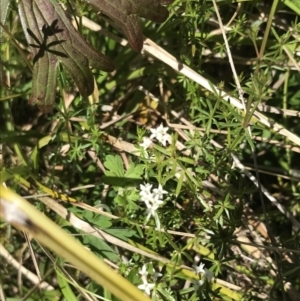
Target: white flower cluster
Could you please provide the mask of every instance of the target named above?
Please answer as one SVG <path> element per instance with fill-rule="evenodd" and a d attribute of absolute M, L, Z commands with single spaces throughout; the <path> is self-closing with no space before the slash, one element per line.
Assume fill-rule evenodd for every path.
<path fill-rule="evenodd" d="M 152 133 L 150 137 L 151 138 L 145 137 L 143 138 L 143 142 L 139 144 L 145 151 L 152 143 L 152 140 L 150 139 L 155 139 L 164 146 L 166 146 L 167 141 L 168 142 L 170 143 L 170 136 L 167 132 L 169 128 L 167 127 L 163 127 L 163 125 L 161 124 L 155 129 L 150 129 L 151 133 Z"/>
<path fill-rule="evenodd" d="M 163 204 L 163 200 L 162 199 L 164 194 L 167 194 L 167 191 L 163 190 L 162 186 L 160 185 L 152 190 L 152 184 L 146 183 L 148 184 L 143 185 L 142 183 L 140 186 L 140 195 L 141 199 L 145 204 L 147 208 L 146 213 L 147 215 L 146 220 L 146 224 L 152 215 L 155 218 L 158 229 L 159 227 L 158 219 L 156 211 L 159 207 L 159 206 Z"/>
<path fill-rule="evenodd" d="M 148 273 L 147 266 L 144 264 L 142 268 L 139 272 L 139 273 L 141 276 L 143 283 L 137 287 L 142 290 L 148 295 L 150 295 L 150 291 L 154 288 L 155 284 L 151 283 L 148 283 L 147 277 Z M 157 273 L 153 268 L 152 271 L 152 277 L 154 281 L 154 283 L 157 279 L 157 278 L 162 276 L 162 274 L 161 273 Z"/>
<path fill-rule="evenodd" d="M 198 266 L 196 264 L 192 266 L 194 269 L 196 274 L 198 275 L 202 274 L 200 275 L 204 276 L 207 281 L 211 281 L 214 275 L 211 271 L 205 268 L 205 264 L 200 262 Z M 199 280 L 197 281 L 193 279 L 192 282 L 194 285 L 195 290 L 197 291 L 199 287 L 203 285 L 204 281 L 204 279 Z"/>

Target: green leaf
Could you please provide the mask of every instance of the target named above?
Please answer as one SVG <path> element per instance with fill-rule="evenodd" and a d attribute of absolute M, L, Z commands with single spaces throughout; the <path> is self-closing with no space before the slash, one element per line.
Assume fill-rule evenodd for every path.
<path fill-rule="evenodd" d="M 179 194 L 180 194 L 184 178 L 185 174 L 185 172 L 186 171 L 182 170 L 179 178 L 178 181 L 175 193 L 177 197 Z"/>
<path fill-rule="evenodd" d="M 143 176 L 144 169 L 144 165 L 140 164 L 136 165 L 134 163 L 130 163 L 129 167 L 125 174 L 126 179 L 127 178 L 130 178 L 135 179 L 133 178 L 141 179 L 142 174 Z"/>
<path fill-rule="evenodd" d="M 114 70 L 114 64 L 109 58 L 92 48 L 75 29 L 56 0 L 45 1 L 41 0 L 32 1 L 30 0 L 24 0 L 19 2 L 19 9 L 22 26 L 26 36 L 27 41 L 31 48 L 34 58 L 32 94 L 29 100 L 30 103 L 37 103 L 42 112 L 47 113 L 52 109 L 56 95 L 57 70 L 59 61 L 65 67 L 73 79 L 77 86 L 81 95 L 85 97 L 89 96 L 94 91 L 94 82 L 93 75 L 89 67 L 89 63 L 92 67 L 108 71 Z"/>
<path fill-rule="evenodd" d="M 30 169 L 26 166 L 17 166 L 8 169 L 2 168 L 0 172 L 0 178 L 2 182 L 4 182 L 13 178 L 17 176 L 19 176 L 27 178 L 30 174 Z"/>
<path fill-rule="evenodd" d="M 148 19 L 155 22 L 160 23 L 164 22 L 168 17 L 168 10 L 161 5 L 165 4 L 169 4 L 173 2 L 173 0 L 125 0 L 121 1 L 117 0 L 89 0 L 88 2 L 101 12 L 109 17 L 115 21 L 119 27 L 123 29 L 124 33 L 127 37 L 130 44 L 131 44 L 132 48 L 139 52 L 142 50 L 143 44 L 143 36 L 141 27 L 139 23 L 138 16 Z"/>
<path fill-rule="evenodd" d="M 299 15 L 300 13 L 300 1 L 298 0 L 282 0 L 282 4 L 283 3 L 291 9 L 297 14 Z"/>
<path fill-rule="evenodd" d="M 105 241 L 95 237 L 91 235 L 87 235 L 85 234 L 83 239 L 83 243 L 88 246 L 89 246 L 89 248 L 93 247 L 93 252 L 97 254 L 101 257 L 104 257 L 114 262 L 117 262 L 119 259 L 118 255 L 115 252 Z"/>
<path fill-rule="evenodd" d="M 0 22 L 3 26 L 5 24 L 8 11 L 10 2 L 9 0 L 1 0 L 0 3 Z M 3 30 L 1 26 L 0 25 L 0 33 L 2 36 L 2 32 Z"/>
<path fill-rule="evenodd" d="M 71 301 L 75 301 L 79 300 L 77 298 L 73 292 L 72 287 L 71 289 L 70 285 L 66 279 L 63 275 L 62 276 L 58 270 L 56 274 L 57 276 L 57 281 L 62 293 L 66 300 Z"/>
<path fill-rule="evenodd" d="M 96 214 L 90 211 L 85 211 L 83 215 L 83 219 L 84 219 L 90 223 L 102 229 L 111 227 L 112 223 L 110 218 L 102 215 Z"/>
<path fill-rule="evenodd" d="M 122 160 L 120 156 L 116 155 L 117 156 L 109 155 L 107 156 L 106 157 L 106 162 L 105 160 L 104 165 L 108 170 L 109 171 L 105 171 L 105 175 L 107 176 L 120 177 L 124 177 L 124 169 Z"/>
<path fill-rule="evenodd" d="M 5 23 L 9 6 L 10 1 L 8 0 L 1 0 L 0 3 L 0 41 L 2 41 L 3 28 L 2 27 Z M 4 69 L 2 64 L 0 60 L 0 85 L 7 87 L 8 87 L 6 81 Z"/>
<path fill-rule="evenodd" d="M 143 183 L 143 179 L 141 178 L 136 178 L 118 177 L 114 176 L 113 174 L 108 171 L 106 171 L 105 174 L 109 175 L 107 176 L 102 176 L 101 178 L 101 182 L 105 184 L 110 185 L 117 187 L 135 187 Z"/>
<path fill-rule="evenodd" d="M 136 201 L 140 198 L 138 193 L 133 189 L 129 190 L 127 190 L 123 191 L 122 195 L 119 194 L 114 198 L 114 202 L 120 206 L 124 207 L 128 210 L 136 210 L 140 207 L 136 204 Z"/>
<path fill-rule="evenodd" d="M 48 53 L 38 60 L 37 64 L 34 65 L 33 72 L 33 76 L 32 93 L 28 103 L 33 104 L 37 103 L 41 111 L 45 113 L 49 112 L 52 108 L 55 100 L 56 92 L 57 65 L 57 61 L 54 55 Z"/>
<path fill-rule="evenodd" d="M 129 229 L 105 229 L 104 231 L 122 240 L 127 241 L 127 238 L 129 238 L 137 235 L 136 231 Z"/>
<path fill-rule="evenodd" d="M 11 132 L 7 131 L 2 131 L 0 134 L 0 139 L 1 143 L 13 143 L 17 142 L 30 146 L 32 146 L 32 141 L 30 141 L 30 139 L 35 138 L 41 138 L 42 136 L 41 134 L 34 131 L 29 131 L 25 132 L 19 131 L 15 131 Z"/>

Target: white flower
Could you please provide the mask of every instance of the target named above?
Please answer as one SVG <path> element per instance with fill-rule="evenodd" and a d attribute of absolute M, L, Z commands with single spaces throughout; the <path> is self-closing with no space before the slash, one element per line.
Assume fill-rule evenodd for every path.
<path fill-rule="evenodd" d="M 153 197 L 152 191 L 151 193 L 152 185 L 150 184 L 144 184 L 146 185 L 141 184 L 140 187 L 140 192 L 141 200 L 145 202 L 145 203 L 149 202 L 147 201 Z"/>
<path fill-rule="evenodd" d="M 147 207 L 146 214 L 148 214 L 146 220 L 147 222 L 151 216 L 155 217 L 156 211 L 159 207 L 159 206 L 163 204 L 163 201 L 158 199 L 158 197 L 156 196 L 149 199 L 145 203 Z"/>
<path fill-rule="evenodd" d="M 154 268 L 153 269 L 152 273 L 153 272 L 152 278 L 153 277 L 154 282 L 160 277 L 162 276 L 162 273 L 156 272 Z"/>
<path fill-rule="evenodd" d="M 143 137 L 143 142 L 138 145 L 141 146 L 145 151 L 152 143 L 152 142 L 149 138 L 145 137 Z"/>
<path fill-rule="evenodd" d="M 160 126 L 155 129 L 150 129 L 151 133 L 150 139 L 156 138 L 163 146 L 166 146 L 166 142 L 170 141 L 170 136 L 167 132 L 169 128 L 167 127 L 163 127 L 163 126 L 161 123 Z"/>
<path fill-rule="evenodd" d="M 162 199 L 161 201 L 158 195 L 153 195 L 152 193 L 152 197 L 148 199 L 148 203 L 146 204 L 148 208 L 151 207 L 157 207 L 157 208 L 164 203 L 163 202 Z"/>
<path fill-rule="evenodd" d="M 145 282 L 137 287 L 139 288 L 139 289 L 144 291 L 147 295 L 150 295 L 150 291 L 152 290 L 155 285 L 156 284 L 151 284 L 146 281 L 147 282 Z"/>
<path fill-rule="evenodd" d="M 134 265 L 133 259 L 128 260 L 127 257 L 123 256 L 122 255 L 122 259 L 126 269 L 124 273 L 126 277 L 128 276 L 131 270 Z"/>
<path fill-rule="evenodd" d="M 154 196 L 158 196 L 159 199 L 163 198 L 163 194 L 167 194 L 168 192 L 164 190 L 163 189 L 161 185 L 159 183 L 159 187 L 154 189 L 153 188 L 153 192 Z"/>
<path fill-rule="evenodd" d="M 140 194 L 143 198 L 143 196 L 151 194 L 152 195 L 151 191 L 152 187 L 152 184 L 146 183 L 148 184 L 142 185 L 144 184 L 140 184 Z"/>
<path fill-rule="evenodd" d="M 149 206 L 148 208 L 147 206 L 146 215 L 147 213 L 146 222 L 148 222 L 148 221 L 152 215 L 155 219 L 156 211 L 158 208 L 158 206 Z"/>
<path fill-rule="evenodd" d="M 155 217 L 156 211 L 159 207 L 159 206 L 163 204 L 163 201 L 158 199 L 157 197 L 153 197 L 146 202 L 145 202 L 147 207 L 146 214 L 148 214 L 146 221 L 148 221 L 151 216 Z"/>
<path fill-rule="evenodd" d="M 161 185 L 156 189 L 152 190 L 155 192 L 151 192 L 152 186 L 151 184 L 144 184 L 146 185 L 141 184 L 140 187 L 140 193 L 141 199 L 145 204 L 147 208 L 146 213 L 147 217 L 146 218 L 146 224 L 152 215 L 152 217 L 154 217 L 156 224 L 157 228 L 160 228 L 160 224 L 158 215 L 157 215 L 156 211 L 163 202 L 160 198 L 164 196 L 162 195 L 167 192 L 163 190 Z"/>
<path fill-rule="evenodd" d="M 143 185 L 141 183 L 140 187 L 140 191 L 141 201 L 145 202 L 145 203 L 148 208 L 148 206 L 150 202 L 152 198 L 153 200 L 153 195 L 151 191 L 152 187 L 152 185 L 151 184 L 147 184 Z"/>
<path fill-rule="evenodd" d="M 139 274 L 140 274 L 143 281 L 146 282 L 147 282 L 147 277 L 148 273 L 146 265 L 144 264 L 141 270 L 139 270 Z"/>
<path fill-rule="evenodd" d="M 192 266 L 194 269 L 197 275 L 198 274 L 205 274 L 205 270 L 204 268 L 205 264 L 200 262 L 199 265 L 200 266 L 194 265 Z"/>

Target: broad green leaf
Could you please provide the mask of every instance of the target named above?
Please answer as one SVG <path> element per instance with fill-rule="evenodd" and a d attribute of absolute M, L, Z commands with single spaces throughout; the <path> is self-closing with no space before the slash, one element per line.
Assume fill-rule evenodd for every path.
<path fill-rule="evenodd" d="M 282 0 L 282 4 L 283 3 L 291 9 L 297 14 L 299 15 L 300 13 L 300 1 L 298 0 Z"/>
<path fill-rule="evenodd" d="M 129 238 L 136 235 L 137 234 L 136 231 L 128 229 L 105 229 L 104 231 L 112 235 L 125 241 Z"/>
<path fill-rule="evenodd" d="M 108 176 L 102 176 L 101 178 L 101 182 L 108 185 L 123 187 L 135 187 L 143 183 L 143 179 L 141 178 L 133 178 L 123 177 L 115 176 L 112 172 L 108 171 L 107 171 L 104 173 Z"/>
<path fill-rule="evenodd" d="M 116 156 L 115 156 L 110 155 L 106 156 L 106 162 L 105 160 L 104 165 L 108 170 L 109 171 L 105 171 L 105 175 L 107 176 L 124 177 L 124 169 L 122 160 L 120 156 L 116 155 Z"/>
<path fill-rule="evenodd" d="M 142 164 L 136 165 L 134 163 L 130 163 L 129 167 L 125 174 L 126 178 L 134 178 L 141 179 L 141 177 L 143 174 L 144 170 L 144 166 Z"/>
<path fill-rule="evenodd" d="M 102 229 L 111 227 L 112 223 L 110 218 L 102 215 L 96 214 L 90 211 L 85 211 L 83 215 L 83 218 L 91 224 L 97 226 Z"/>
<path fill-rule="evenodd" d="M 6 20 L 8 10 L 10 1 L 8 0 L 1 0 L 0 5 L 1 10 L 0 11 L 0 21 L 2 25 L 4 25 Z M 2 27 L 0 30 L 0 34 L 2 31 Z"/>
<path fill-rule="evenodd" d="M 110 71 L 114 70 L 114 65 L 112 61 L 104 55 L 92 48 L 75 29 L 56 0 L 45 1 L 39 0 L 24 0 L 19 2 L 19 12 L 23 29 L 25 33 L 27 41 L 31 47 L 34 59 L 32 94 L 29 100 L 30 103 L 37 103 L 42 112 L 49 112 L 52 108 L 55 100 L 56 92 L 57 68 L 59 62 L 67 69 L 77 86 L 81 95 L 85 97 L 89 96 L 94 91 L 94 82 L 93 75 L 89 67 L 89 63 L 92 67 L 106 71 Z"/>
<path fill-rule="evenodd" d="M 136 204 L 136 201 L 140 198 L 139 195 L 135 189 L 130 189 L 132 190 L 127 189 L 122 192 L 122 196 L 121 194 L 119 194 L 114 198 L 114 202 L 119 205 L 119 206 L 124 207 L 128 210 L 136 210 L 140 207 Z"/>
<path fill-rule="evenodd" d="M 112 61 L 89 45 L 75 29 L 66 15 L 60 4 L 55 0 L 43 1 L 45 0 L 23 0 L 19 2 L 19 14 L 25 35 L 34 56 L 34 60 L 32 94 L 29 100 L 30 103 L 37 103 L 42 112 L 46 113 L 51 110 L 55 101 L 56 93 L 56 84 L 58 63 L 60 62 L 67 70 L 73 79 L 79 90 L 80 94 L 84 97 L 91 95 L 94 89 L 94 78 L 89 66 L 109 72 L 114 70 L 114 65 Z M 115 21 L 124 31 L 130 43 L 135 50 L 139 51 L 142 49 L 143 41 L 142 31 L 138 20 L 138 16 L 146 18 L 156 22 L 164 22 L 168 16 L 168 10 L 161 5 L 166 4 L 170 4 L 174 0 L 145 0 L 141 2 L 137 0 L 117 1 L 119 0 L 93 0 L 88 2 Z"/>
<path fill-rule="evenodd" d="M 48 53 L 38 60 L 33 69 L 33 76 L 32 93 L 28 103 L 33 104 L 37 103 L 41 111 L 45 113 L 49 112 L 52 108 L 55 100 L 56 92 L 57 67 L 57 61 L 54 55 Z"/>
<path fill-rule="evenodd" d="M 97 9 L 115 21 L 119 27 L 123 29 L 124 33 L 127 37 L 129 42 L 133 48 L 137 51 L 141 51 L 143 44 L 143 36 L 141 27 L 139 23 L 138 17 L 145 18 L 155 22 L 160 23 L 164 22 L 168 17 L 168 10 L 161 5 L 171 4 L 173 0 L 123 0 L 124 1 L 116 0 L 88 0 L 87 2 L 94 6 Z"/>
<path fill-rule="evenodd" d="M 98 254 L 101 257 L 107 258 L 109 260 L 116 262 L 119 260 L 119 257 L 111 247 L 103 240 L 98 238 L 91 235 L 84 234 L 83 243 L 84 244 L 88 246 L 93 248 L 93 250 L 92 250 L 94 254 Z"/>

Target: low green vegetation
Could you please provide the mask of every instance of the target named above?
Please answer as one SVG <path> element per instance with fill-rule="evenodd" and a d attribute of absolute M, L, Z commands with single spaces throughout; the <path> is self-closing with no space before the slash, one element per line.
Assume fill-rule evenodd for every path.
<path fill-rule="evenodd" d="M 300 135 L 299 54 L 300 24 L 298 20 L 300 6 L 297 0 L 249 1 L 216 0 L 148 1 L 151 5 L 143 7 L 135 1 L 112 1 L 117 7 L 112 14 L 107 1 L 90 1 L 92 6 L 83 1 L 63 1 L 63 5 L 53 0 L 21 0 L 8 2 L 1 0 L 0 119 L 0 181 L 26 199 L 42 213 L 153 300 L 162 301 L 231 300 L 299 300 L 300 206 Z M 110 290 L 82 272 L 67 259 L 40 244 L 38 239 L 14 226 L 16 215 L 10 216 L 5 206 L 1 204 L 0 237 L 0 299 L 7 300 L 118 300 Z M 125 3 L 133 3 L 134 19 L 122 22 Z M 0 192 L 0 205 L 5 198 Z"/>

